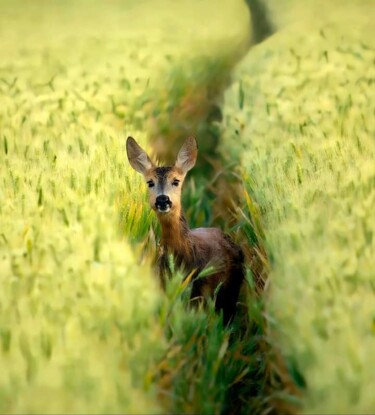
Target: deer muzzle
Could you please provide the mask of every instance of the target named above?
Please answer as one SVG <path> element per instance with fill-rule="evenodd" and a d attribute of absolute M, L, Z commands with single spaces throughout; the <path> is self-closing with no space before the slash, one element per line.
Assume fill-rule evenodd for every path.
<path fill-rule="evenodd" d="M 160 212 L 164 213 L 168 213 L 172 206 L 172 203 L 168 195 L 160 195 L 156 197 L 155 205 L 156 209 Z"/>

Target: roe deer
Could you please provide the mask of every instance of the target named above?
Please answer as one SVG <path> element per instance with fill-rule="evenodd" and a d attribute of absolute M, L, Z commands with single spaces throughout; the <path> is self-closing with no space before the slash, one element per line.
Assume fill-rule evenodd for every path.
<path fill-rule="evenodd" d="M 215 310 L 223 312 L 223 322 L 227 325 L 234 316 L 240 289 L 244 276 L 244 270 L 243 266 L 244 256 L 241 248 L 218 228 L 205 228 L 189 229 L 188 224 L 181 207 L 181 187 L 188 171 L 194 167 L 198 150 L 196 140 L 190 136 L 181 147 L 174 165 L 166 167 L 156 167 L 145 152 L 132 137 L 128 137 L 126 145 L 128 159 L 132 167 L 144 176 L 149 189 L 149 202 L 152 208 L 156 213 L 161 226 L 161 248 L 162 252 L 159 258 L 159 271 L 163 288 L 165 284 L 165 278 L 170 275 L 168 256 L 172 253 L 177 267 L 182 268 L 184 272 L 193 273 L 192 282 L 191 301 L 202 298 L 213 297 L 216 293 Z M 213 274 L 202 278 L 197 278 L 199 274 L 207 265 L 215 267 Z"/>

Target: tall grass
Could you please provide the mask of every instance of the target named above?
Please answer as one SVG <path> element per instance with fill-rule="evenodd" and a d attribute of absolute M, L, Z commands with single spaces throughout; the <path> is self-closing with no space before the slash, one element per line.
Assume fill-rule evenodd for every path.
<path fill-rule="evenodd" d="M 269 328 L 269 342 L 282 354 L 290 377 L 301 392 L 299 407 L 304 413 L 372 413 L 375 403 L 371 386 L 373 382 L 374 316 L 374 217 L 372 213 L 375 195 L 374 96 L 372 85 L 374 76 L 374 30 L 370 19 L 375 9 L 370 1 L 320 3 L 312 1 L 303 3 L 304 11 L 294 2 L 278 2 L 279 22 L 292 22 L 273 37 L 252 50 L 237 70 L 234 84 L 227 94 L 224 112 L 223 153 L 239 158 L 243 168 L 244 185 L 261 215 L 265 245 L 270 267 L 269 277 L 271 286 L 266 298 L 266 316 Z"/>
<path fill-rule="evenodd" d="M 142 212 L 143 196 L 127 202 L 123 196 L 140 183 L 135 177 L 129 178 L 129 169 L 123 164 L 121 140 L 111 129 L 102 128 L 89 134 L 86 128 L 75 124 L 74 131 L 53 124 L 48 127 L 48 135 L 40 134 L 32 119 L 38 115 L 38 110 L 30 110 L 21 129 L 13 120 L 3 116 L 2 150 L 0 155 L 1 171 L 0 245 L 1 255 L 0 333 L 1 345 L 1 411 L 14 413 L 67 412 L 114 412 L 126 407 L 129 412 L 159 411 L 159 406 L 149 388 L 145 388 L 143 381 L 149 365 L 150 355 L 157 356 L 163 349 L 164 345 L 156 313 L 159 297 L 156 284 L 147 267 L 138 265 L 135 257 L 119 231 L 119 209 L 126 216 L 129 230 L 141 234 L 151 219 Z M 141 394 L 142 407 L 136 397 Z"/>

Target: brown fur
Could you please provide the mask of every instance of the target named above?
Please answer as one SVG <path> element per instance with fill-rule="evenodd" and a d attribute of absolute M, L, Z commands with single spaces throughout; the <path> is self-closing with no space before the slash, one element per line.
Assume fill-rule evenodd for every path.
<path fill-rule="evenodd" d="M 243 266 L 244 256 L 241 248 L 218 228 L 199 228 L 190 230 L 181 208 L 181 187 L 187 172 L 194 166 L 197 155 L 197 148 L 195 140 L 190 138 L 185 142 L 178 155 L 175 165 L 171 167 L 155 167 L 146 154 L 133 139 L 128 138 L 127 147 L 129 161 L 133 167 L 144 175 L 147 183 L 153 182 L 149 192 L 150 205 L 155 211 L 161 225 L 161 252 L 159 260 L 159 268 L 162 285 L 165 286 L 165 281 L 170 275 L 168 256 L 172 254 L 178 268 L 183 269 L 188 275 L 194 270 L 191 295 L 191 302 L 196 303 L 203 299 L 216 296 L 215 301 L 215 307 L 217 311 L 222 311 L 224 323 L 228 324 L 234 316 L 240 288 L 244 277 L 244 270 Z M 171 203 L 170 208 L 166 211 L 161 211 L 157 208 L 156 199 L 160 194 L 168 196 Z M 199 273 L 207 266 L 211 266 L 215 269 L 211 275 L 199 279 Z M 178 184 L 172 184 L 178 179 Z"/>
<path fill-rule="evenodd" d="M 205 228 L 189 229 L 183 216 L 179 218 L 173 217 L 160 220 L 162 231 L 162 242 L 163 252 L 160 262 L 160 273 L 163 279 L 169 272 L 167 256 L 172 253 L 178 266 L 184 269 L 187 274 L 196 269 L 195 277 L 208 265 L 214 266 L 214 273 L 203 278 L 193 278 L 193 283 L 190 301 L 197 302 L 202 299 L 216 295 L 215 307 L 217 311 L 223 310 L 224 324 L 229 323 L 235 313 L 240 288 L 243 278 L 243 253 L 240 247 L 233 243 L 230 238 L 217 228 Z"/>

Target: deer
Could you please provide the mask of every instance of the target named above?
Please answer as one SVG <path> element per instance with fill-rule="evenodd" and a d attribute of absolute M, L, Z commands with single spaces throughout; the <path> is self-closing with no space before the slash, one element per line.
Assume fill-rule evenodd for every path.
<path fill-rule="evenodd" d="M 165 290 L 166 279 L 171 277 L 169 256 L 172 255 L 176 267 L 186 273 L 185 280 L 188 276 L 192 285 L 190 297 L 190 303 L 195 304 L 205 302 L 210 298 L 214 300 L 215 311 L 223 314 L 223 322 L 226 326 L 231 322 L 236 312 L 237 303 L 242 282 L 244 278 L 244 255 L 241 247 L 233 242 L 229 235 L 225 234 L 221 229 L 213 227 L 190 229 L 181 205 L 181 189 L 187 174 L 195 165 L 198 153 L 198 146 L 194 137 L 188 137 L 178 152 L 176 160 L 173 166 L 156 166 L 145 151 L 138 144 L 135 139 L 129 136 L 126 142 L 127 157 L 132 168 L 143 176 L 148 187 L 148 196 L 150 207 L 156 214 L 161 228 L 160 251 L 157 263 L 162 286 Z M 207 266 L 214 269 L 210 275 L 203 277 L 198 276 Z"/>

